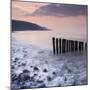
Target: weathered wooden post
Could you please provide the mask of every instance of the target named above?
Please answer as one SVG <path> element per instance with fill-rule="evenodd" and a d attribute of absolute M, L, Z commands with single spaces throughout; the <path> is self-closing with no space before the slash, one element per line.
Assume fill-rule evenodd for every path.
<path fill-rule="evenodd" d="M 64 39 L 52 37 L 53 51 L 54 56 L 56 53 L 57 55 L 62 53 L 71 52 L 76 52 L 74 51 L 82 52 L 83 50 L 87 50 L 87 42 L 85 43 L 81 41 L 79 41 L 75 40 L 77 41 Z"/>
<path fill-rule="evenodd" d="M 79 53 L 81 50 L 81 42 L 79 40 Z"/>
<path fill-rule="evenodd" d="M 75 51 L 78 51 L 78 41 L 75 41 Z"/>
<path fill-rule="evenodd" d="M 59 38 L 59 53 L 61 54 L 62 47 L 61 44 L 61 38 Z"/>
<path fill-rule="evenodd" d="M 74 42 L 75 41 L 71 40 L 71 52 L 75 51 L 74 50 Z"/>
<path fill-rule="evenodd" d="M 87 41 L 85 44 L 85 49 L 87 52 Z"/>
<path fill-rule="evenodd" d="M 55 56 L 55 37 L 52 38 L 53 49 L 53 53 Z"/>
<path fill-rule="evenodd" d="M 73 41 L 74 45 L 74 50 L 73 50 L 75 53 L 75 41 Z"/>
<path fill-rule="evenodd" d="M 56 38 L 56 52 L 58 55 L 58 38 Z"/>
<path fill-rule="evenodd" d="M 80 52 L 83 51 L 83 42 L 79 41 L 79 50 Z"/>
<path fill-rule="evenodd" d="M 66 51 L 66 39 L 62 39 L 62 53 L 65 53 Z"/>
<path fill-rule="evenodd" d="M 66 40 L 66 44 L 67 42 L 66 47 L 66 52 L 70 51 L 69 50 L 69 40 Z"/>
<path fill-rule="evenodd" d="M 82 52 L 84 49 L 84 42 L 82 42 Z"/>
<path fill-rule="evenodd" d="M 68 45 L 69 49 L 68 51 L 69 51 L 70 53 L 71 49 L 71 40 L 67 41 L 70 43 L 68 44 L 69 46 Z"/>

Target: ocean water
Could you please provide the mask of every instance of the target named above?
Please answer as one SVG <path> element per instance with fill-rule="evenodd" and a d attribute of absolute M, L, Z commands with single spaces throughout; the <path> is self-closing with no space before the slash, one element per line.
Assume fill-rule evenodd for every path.
<path fill-rule="evenodd" d="M 17 41 L 29 44 L 29 43 L 40 47 L 48 48 L 52 48 L 52 37 L 61 38 L 67 39 L 70 40 L 75 40 L 80 41 L 87 42 L 87 38 L 86 40 L 83 36 L 82 38 L 79 34 L 71 34 L 73 33 L 70 34 L 66 33 L 65 35 L 65 31 L 61 31 L 57 30 L 55 32 L 55 30 L 41 31 L 35 31 L 31 30 L 33 31 L 16 31 L 13 33 L 12 34 L 12 38 L 15 38 Z"/>
<path fill-rule="evenodd" d="M 24 42 L 19 42 L 16 40 L 12 39 L 12 54 L 11 71 L 11 86 L 12 90 L 22 89 L 35 88 L 55 87 L 68 86 L 85 85 L 87 85 L 88 82 L 87 77 L 87 54 L 86 52 L 82 53 L 69 53 L 57 55 L 53 55 L 52 51 L 49 47 L 49 49 L 39 47 L 36 45 L 28 44 L 22 43 Z"/>

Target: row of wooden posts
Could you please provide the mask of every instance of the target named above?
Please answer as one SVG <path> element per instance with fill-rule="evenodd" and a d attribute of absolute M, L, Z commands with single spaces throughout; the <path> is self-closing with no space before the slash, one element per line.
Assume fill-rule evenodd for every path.
<path fill-rule="evenodd" d="M 54 55 L 57 54 L 65 53 L 70 52 L 78 52 L 76 51 L 81 52 L 83 52 L 81 51 L 87 50 L 87 42 L 80 41 L 74 40 L 70 40 L 58 38 L 53 37 L 52 39 L 53 49 L 53 53 Z"/>

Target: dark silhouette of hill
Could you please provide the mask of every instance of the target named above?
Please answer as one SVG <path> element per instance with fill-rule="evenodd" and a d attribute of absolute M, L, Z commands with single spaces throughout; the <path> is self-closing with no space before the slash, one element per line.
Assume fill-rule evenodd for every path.
<path fill-rule="evenodd" d="M 40 31 L 45 30 L 49 30 L 47 28 L 39 26 L 39 25 L 29 22 L 17 20 L 12 20 L 12 31 L 29 31 L 30 30 L 35 31 L 42 30 Z"/>

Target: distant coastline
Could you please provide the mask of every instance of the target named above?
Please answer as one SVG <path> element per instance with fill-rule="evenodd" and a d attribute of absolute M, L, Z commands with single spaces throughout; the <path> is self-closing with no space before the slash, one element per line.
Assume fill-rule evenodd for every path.
<path fill-rule="evenodd" d="M 36 31 L 40 31 L 45 30 L 43 31 L 48 30 L 46 27 L 43 27 L 37 24 L 29 22 L 17 20 L 12 20 L 12 31 L 34 31 L 32 30 Z"/>

